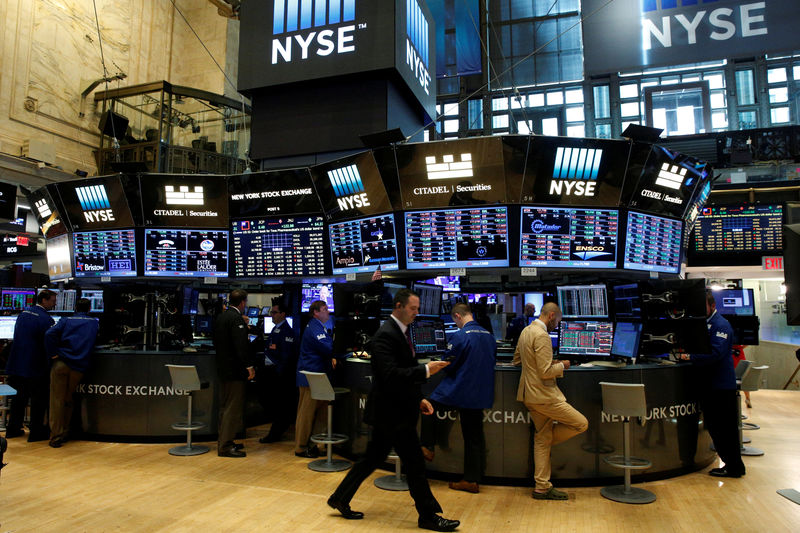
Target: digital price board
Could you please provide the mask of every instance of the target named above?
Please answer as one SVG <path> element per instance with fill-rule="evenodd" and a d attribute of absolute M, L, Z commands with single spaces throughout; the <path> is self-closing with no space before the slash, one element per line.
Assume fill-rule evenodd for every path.
<path fill-rule="evenodd" d="M 313 216 L 274 217 L 232 221 L 232 235 L 234 275 L 238 277 L 293 276 L 325 275 L 324 244 L 324 218 L 320 215 Z"/>
<path fill-rule="evenodd" d="M 783 205 L 759 205 L 737 204 L 739 205 L 705 207 L 697 219 L 694 227 L 692 253 L 708 254 L 740 252 L 780 252 L 783 247 L 782 233 L 783 229 Z"/>
<path fill-rule="evenodd" d="M 145 229 L 145 246 L 144 275 L 149 276 L 212 277 L 228 277 L 228 250 L 229 232 L 224 230 Z"/>
<path fill-rule="evenodd" d="M 46 255 L 48 266 L 48 275 L 52 281 L 66 279 L 72 276 L 72 264 L 73 256 L 70 247 L 70 238 L 69 234 L 63 234 L 55 237 L 46 239 Z"/>
<path fill-rule="evenodd" d="M 617 236 L 619 221 L 619 214 L 617 210 L 601 209 L 553 208 L 543 207 L 522 207 L 520 242 L 520 267 L 595 268 L 616 268 Z"/>
<path fill-rule="evenodd" d="M 392 214 L 387 214 L 338 223 L 330 223 L 329 229 L 333 274 L 341 274 L 359 272 L 375 271 L 379 266 L 383 270 L 395 270 L 399 268 L 394 218 Z"/>
<path fill-rule="evenodd" d="M 136 250 L 135 233 L 133 229 L 128 230 L 85 232 L 76 232 L 73 236 L 73 251 L 76 277 L 95 277 L 108 276 L 115 277 L 136 276 Z"/>
<path fill-rule="evenodd" d="M 408 212 L 405 213 L 406 245 L 407 269 L 469 267 L 509 267 L 508 252 L 508 213 L 506 207 L 480 207 Z"/>
<path fill-rule="evenodd" d="M 640 213 L 630 210 L 628 214 L 623 267 L 627 269 L 671 273 L 679 273 L 681 261 L 682 229 L 683 225 L 682 221 Z"/>

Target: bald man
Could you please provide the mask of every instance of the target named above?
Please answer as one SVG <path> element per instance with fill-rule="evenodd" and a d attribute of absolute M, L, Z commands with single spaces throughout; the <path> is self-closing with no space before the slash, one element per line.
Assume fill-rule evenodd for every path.
<path fill-rule="evenodd" d="M 565 397 L 556 384 L 556 378 L 561 377 L 570 364 L 568 360 L 559 361 L 553 359 L 552 343 L 548 332 L 554 330 L 561 320 L 562 314 L 557 304 L 550 302 L 545 304 L 539 317 L 522 331 L 518 342 L 513 361 L 514 366 L 522 366 L 517 396 L 517 401 L 522 401 L 530 413 L 536 430 L 534 438 L 534 470 L 535 488 L 532 495 L 533 499 L 552 500 L 568 500 L 568 494 L 554 488 L 550 481 L 551 471 L 551 461 L 550 454 L 552 445 L 565 441 L 585 431 L 588 427 L 588 421 L 583 415 L 566 402 Z"/>

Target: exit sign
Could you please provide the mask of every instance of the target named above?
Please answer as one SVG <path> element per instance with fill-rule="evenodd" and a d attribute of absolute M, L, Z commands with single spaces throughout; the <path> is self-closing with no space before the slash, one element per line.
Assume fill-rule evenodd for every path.
<path fill-rule="evenodd" d="M 784 267 L 783 262 L 783 256 L 763 256 L 762 259 L 762 264 L 763 270 L 783 270 Z"/>

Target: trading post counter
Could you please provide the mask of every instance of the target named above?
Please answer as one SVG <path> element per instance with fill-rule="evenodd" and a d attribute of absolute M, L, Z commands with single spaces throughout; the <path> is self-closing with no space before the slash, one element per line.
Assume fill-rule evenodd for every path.
<path fill-rule="evenodd" d="M 186 432 L 172 429 L 172 424 L 186 420 L 187 410 L 187 392 L 173 389 L 167 364 L 196 365 L 199 379 L 211 383 L 208 388 L 193 392 L 193 422 L 205 422 L 206 428 L 193 432 L 193 438 L 212 437 L 217 433 L 215 386 L 216 374 L 214 352 L 185 353 L 180 351 L 123 351 L 97 350 L 93 355 L 89 369 L 79 384 L 77 392 L 80 408 L 80 428 L 84 433 L 112 439 L 116 437 L 133 440 L 146 440 L 150 438 L 166 438 L 177 441 L 185 439 Z"/>
<path fill-rule="evenodd" d="M 710 436 L 702 425 L 696 400 L 691 387 L 691 366 L 687 364 L 666 365 L 639 364 L 619 368 L 597 367 L 573 367 L 557 382 L 569 403 L 588 418 L 588 431 L 552 448 L 552 479 L 577 483 L 622 476 L 622 470 L 610 467 L 603 460 L 604 456 L 623 453 L 623 429 L 620 419 L 603 414 L 600 382 L 645 383 L 648 416 L 645 425 L 631 424 L 632 455 L 650 460 L 653 466 L 633 479 L 656 479 L 670 477 L 704 468 L 714 460 Z M 533 428 L 527 409 L 516 398 L 521 369 L 506 363 L 498 363 L 495 373 L 495 398 L 493 408 L 484 412 L 484 427 L 487 449 L 486 477 L 507 479 L 511 482 L 533 479 Z M 341 398 L 334 407 L 335 431 L 348 434 L 350 438 L 343 451 L 354 456 L 365 452 L 370 427 L 363 422 L 364 405 L 371 386 L 371 365 L 366 360 L 348 359 L 344 378 L 351 393 Z M 437 412 L 436 454 L 428 469 L 444 476 L 463 473 L 463 443 L 457 411 Z M 439 375 L 434 375 L 424 391 L 430 393 L 438 382 Z"/>

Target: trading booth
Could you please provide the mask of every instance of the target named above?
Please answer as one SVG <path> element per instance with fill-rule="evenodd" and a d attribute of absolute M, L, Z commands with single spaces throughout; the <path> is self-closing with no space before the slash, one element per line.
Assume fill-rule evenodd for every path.
<path fill-rule="evenodd" d="M 335 408 L 337 430 L 351 436 L 342 453 L 359 455 L 365 448 L 368 430 L 362 419 L 365 399 L 371 385 L 368 340 L 391 310 L 391 297 L 402 287 L 414 288 L 421 296 L 421 313 L 411 330 L 418 358 L 442 357 L 455 326 L 448 314 L 455 301 L 470 301 L 498 338 L 494 407 L 485 413 L 489 477 L 529 478 L 532 471 L 531 430 L 526 409 L 515 399 L 520 370 L 510 364 L 514 348 L 505 341 L 505 323 L 527 303 L 559 302 L 565 318 L 552 338 L 557 357 L 578 362 L 559 383 L 568 400 L 590 419 L 589 432 L 553 452 L 554 478 L 587 479 L 610 476 L 601 457 L 621 447 L 619 425 L 601 411 L 599 381 L 645 382 L 650 413 L 646 426 L 634 428 L 634 438 L 654 464 L 650 474 L 664 476 L 705 466 L 715 457 L 697 411 L 689 365 L 669 361 L 672 350 L 707 351 L 703 280 L 678 280 L 691 232 L 702 218 L 712 171 L 706 163 L 659 146 L 635 141 L 511 135 L 386 146 L 310 167 L 227 176 L 207 175 L 120 174 L 49 185 L 29 195 L 47 242 L 48 273 L 67 298 L 92 297 L 102 330 L 95 361 L 79 389 L 82 430 L 109 438 L 181 437 L 169 427 L 185 408 L 182 392 L 171 388 L 164 363 L 194 364 L 212 387 L 195 395 L 196 418 L 208 424 L 208 436 L 216 432 L 213 350 L 209 344 L 214 318 L 231 288 L 246 288 L 251 295 L 248 312 L 254 350 L 260 350 L 272 326 L 267 313 L 273 297 L 280 296 L 298 335 L 308 320 L 306 311 L 313 300 L 325 300 L 331 308 L 335 355 L 345 361 L 333 379 L 352 390 Z M 444 474 L 459 472 L 462 452 L 456 413 L 439 413 L 439 450 L 429 469 Z M 752 294 L 723 295 L 720 308 L 745 317 Z M 381 281 L 370 281 L 376 269 L 381 271 Z"/>

